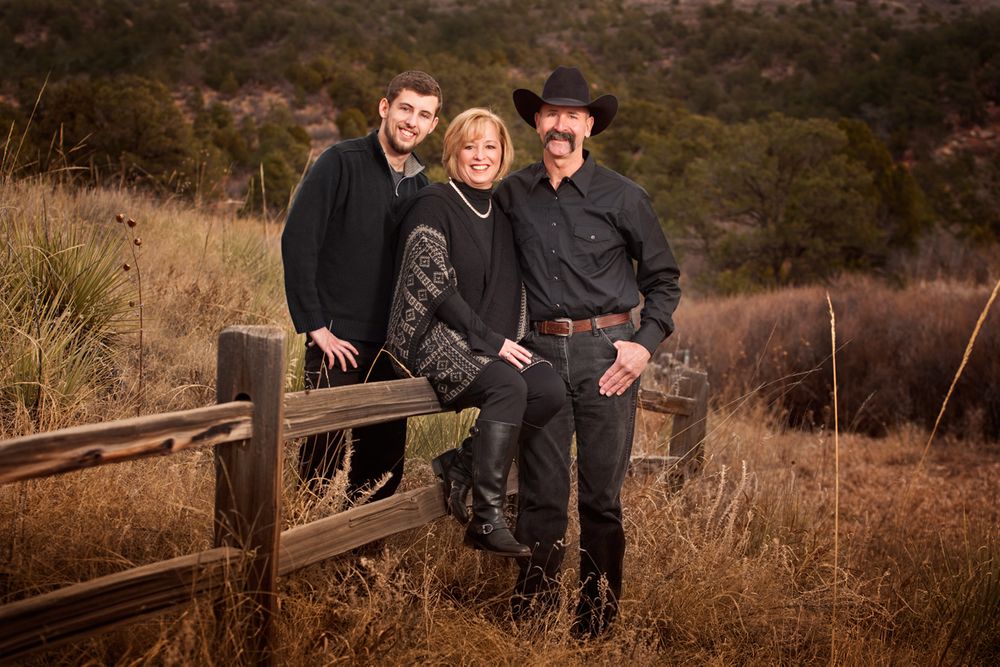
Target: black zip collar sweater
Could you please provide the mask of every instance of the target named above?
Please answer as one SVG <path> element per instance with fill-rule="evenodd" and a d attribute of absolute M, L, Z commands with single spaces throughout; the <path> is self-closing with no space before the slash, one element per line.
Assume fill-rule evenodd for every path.
<path fill-rule="evenodd" d="M 296 331 L 302 334 L 326 326 L 338 337 L 356 341 L 381 343 L 385 338 L 391 295 L 398 222 L 394 215 L 398 204 L 429 183 L 422 164 L 412 153 L 404 167 L 404 177 L 396 186 L 375 130 L 367 136 L 342 142 L 325 150 L 311 167 L 299 185 L 287 217 L 281 243 L 287 303 Z"/>

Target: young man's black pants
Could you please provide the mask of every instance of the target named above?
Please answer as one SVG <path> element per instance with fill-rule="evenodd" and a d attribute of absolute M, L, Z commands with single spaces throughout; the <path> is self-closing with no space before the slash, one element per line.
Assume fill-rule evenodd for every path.
<path fill-rule="evenodd" d="M 371 496 L 372 501 L 391 496 L 399 486 L 403 470 L 406 436 L 406 420 L 402 419 L 353 429 L 353 450 L 348 477 L 348 493 L 353 499 L 376 483 L 388 472 L 392 474 L 387 483 Z M 356 357 L 359 366 L 342 371 L 339 365 L 329 368 L 324 364 L 323 351 L 316 345 L 306 346 L 305 365 L 305 385 L 307 389 L 348 386 L 369 382 L 398 379 L 391 366 L 388 355 L 378 355 L 382 344 L 356 341 L 351 341 L 359 353 Z M 311 436 L 300 447 L 299 473 L 303 482 L 308 484 L 310 489 L 318 493 L 342 466 L 346 447 L 346 431 L 335 431 Z"/>

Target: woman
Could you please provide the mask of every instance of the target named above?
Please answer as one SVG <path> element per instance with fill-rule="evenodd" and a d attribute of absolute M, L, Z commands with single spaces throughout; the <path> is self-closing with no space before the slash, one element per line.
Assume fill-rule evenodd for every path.
<path fill-rule="evenodd" d="M 457 411 L 471 406 L 481 409 L 475 425 L 460 448 L 447 451 L 432 462 L 435 472 L 445 483 L 448 511 L 461 522 L 468 520 L 465 542 L 473 547 L 507 557 L 530 556 L 530 549 L 515 540 L 503 515 L 507 476 L 516 451 L 520 428 L 541 428 L 560 408 L 565 398 L 564 384 L 552 367 L 515 342 L 527 331 L 526 310 L 510 223 L 490 198 L 493 184 L 507 173 L 513 160 L 513 146 L 503 120 L 486 109 L 472 108 L 456 116 L 445 134 L 442 162 L 449 177 L 448 183 L 430 185 L 406 202 L 402 211 L 397 277 L 386 347 L 407 374 L 427 376 L 442 405 Z M 472 516 L 468 516 L 464 497 L 472 486 Z"/>

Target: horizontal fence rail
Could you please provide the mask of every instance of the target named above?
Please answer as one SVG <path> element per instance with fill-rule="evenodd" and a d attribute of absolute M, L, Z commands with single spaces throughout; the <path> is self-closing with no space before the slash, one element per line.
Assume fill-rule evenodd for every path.
<path fill-rule="evenodd" d="M 133 418 L 98 424 L 74 427 L 17 438 L 0 443 L 0 484 L 47 476 L 96 466 L 148 457 L 165 455 L 197 447 L 210 447 L 221 443 L 247 439 L 251 433 L 252 403 L 240 401 L 176 412 Z"/>
<path fill-rule="evenodd" d="M 271 618 L 276 609 L 275 578 L 399 532 L 421 526 L 446 515 L 440 483 L 408 491 L 277 533 L 280 520 L 281 442 L 309 435 L 443 411 L 427 379 L 419 378 L 281 394 L 284 379 L 283 334 L 274 327 L 230 327 L 219 336 L 218 405 L 40 433 L 0 442 L 0 484 L 44 477 L 77 470 L 209 446 L 216 451 L 215 548 L 135 568 L 0 606 L 0 661 L 93 635 L 184 604 L 201 595 L 219 596 L 238 589 L 254 601 L 254 609 L 235 621 L 246 630 L 246 657 L 249 662 L 272 665 Z M 678 395 L 640 390 L 639 408 L 674 415 L 669 457 L 648 457 L 632 467 L 639 470 L 658 470 L 679 464 L 691 473 L 701 464 L 709 386 L 704 373 L 688 372 L 678 380 Z M 517 492 L 516 472 L 508 482 L 508 493 Z"/>
<path fill-rule="evenodd" d="M 184 450 L 245 440 L 250 437 L 253 406 L 250 401 L 235 401 L 205 407 L 75 427 L 31 435 L 0 442 L 0 484 L 50 476 L 97 466 L 172 454 Z M 328 431 L 363 426 L 401 418 L 442 412 L 436 396 L 425 377 L 346 387 L 329 388 L 285 394 L 284 438 L 291 439 Z M 641 409 L 684 416 L 694 414 L 695 399 L 640 389 L 639 405 Z"/>
<path fill-rule="evenodd" d="M 11 658 L 39 649 L 98 634 L 111 628 L 138 620 L 190 602 L 194 596 L 225 590 L 227 571 L 236 571 L 245 554 L 239 549 L 223 547 L 171 559 L 109 575 L 15 602 L 0 607 L 0 658 Z"/>
<path fill-rule="evenodd" d="M 426 378 L 416 378 L 372 383 L 350 387 L 329 388 L 285 394 L 285 437 L 290 439 L 334 430 L 358 427 L 401 418 L 442 412 L 437 397 Z"/>
<path fill-rule="evenodd" d="M 278 572 L 284 575 L 374 541 L 410 529 L 419 527 L 439 518 L 447 516 L 441 488 L 438 483 L 405 492 L 287 530 L 282 533 Z M 516 466 L 508 479 L 508 494 L 517 493 Z"/>

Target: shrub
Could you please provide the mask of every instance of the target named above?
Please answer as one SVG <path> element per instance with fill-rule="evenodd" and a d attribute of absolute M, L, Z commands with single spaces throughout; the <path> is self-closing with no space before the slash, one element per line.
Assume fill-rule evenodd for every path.
<path fill-rule="evenodd" d="M 968 341 L 989 294 L 990 289 L 946 282 L 920 283 L 896 290 L 871 279 L 842 280 L 828 289 L 836 312 L 838 389 L 841 426 L 878 436 L 907 421 L 931 428 L 960 363 Z M 712 299 L 681 305 L 675 345 L 690 348 L 708 371 L 713 391 L 722 403 L 748 392 L 755 392 L 783 410 L 791 424 L 832 426 L 832 377 L 830 325 L 825 290 L 819 287 L 780 290 L 741 298 Z M 1000 317 L 995 306 L 980 332 L 967 367 L 957 385 L 941 425 L 944 432 L 1000 439 L 1000 357 L 994 352 L 1000 348 Z"/>
<path fill-rule="evenodd" d="M 261 125 L 256 128 L 256 148 L 253 165 L 257 167 L 250 180 L 244 211 L 261 211 L 265 202 L 268 209 L 283 209 L 288 203 L 295 187 L 302 175 L 310 152 L 309 135 L 296 123 L 287 107 L 280 106 L 271 109 Z M 260 180 L 261 169 L 264 176 L 263 188 Z"/>
<path fill-rule="evenodd" d="M 801 121 L 772 113 L 766 120 L 721 128 L 716 152 L 692 159 L 675 185 L 674 205 L 676 217 L 693 221 L 683 227 L 697 242 L 714 271 L 703 276 L 703 282 L 727 292 L 780 285 L 805 284 L 847 270 L 869 270 L 884 263 L 890 233 L 876 216 L 879 198 L 869 171 L 843 154 L 849 138 L 831 122 L 820 120 Z"/>
<path fill-rule="evenodd" d="M 160 83 L 133 76 L 121 76 L 112 78 L 74 79 L 52 86 L 41 99 L 33 130 L 38 146 L 56 145 L 58 155 L 48 153 L 39 155 L 42 170 L 53 167 L 53 159 L 64 160 L 70 166 L 86 169 L 90 180 L 98 180 L 103 173 L 130 183 L 145 183 L 172 191 L 182 191 L 190 185 L 188 181 L 198 164 L 198 149 L 191 127 L 175 105 L 167 88 Z"/>

